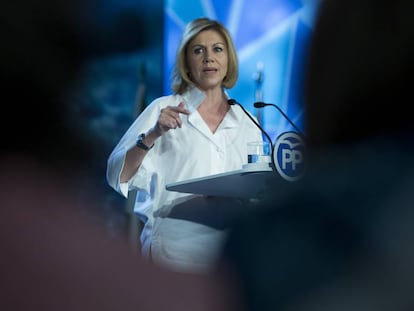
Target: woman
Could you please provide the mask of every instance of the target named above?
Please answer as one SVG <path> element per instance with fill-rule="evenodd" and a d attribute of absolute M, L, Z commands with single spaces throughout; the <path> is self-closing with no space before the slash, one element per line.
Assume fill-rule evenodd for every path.
<path fill-rule="evenodd" d="M 121 139 L 108 159 L 107 178 L 110 186 L 127 198 L 128 190 L 137 189 L 137 196 L 134 210 L 144 222 L 141 240 L 143 254 L 151 257 L 154 262 L 159 263 L 178 271 L 191 272 L 206 272 L 216 258 L 227 229 L 241 208 L 234 201 L 168 191 L 164 188 L 169 183 L 241 169 L 243 164 L 247 162 L 246 146 L 248 141 L 257 141 L 262 140 L 261 132 L 246 116 L 240 107 L 229 105 L 226 91 L 235 85 L 238 75 L 238 62 L 235 48 L 228 30 L 219 22 L 205 18 L 198 18 L 189 23 L 185 29 L 178 49 L 172 84 L 173 94 L 155 99 L 138 117 Z"/>

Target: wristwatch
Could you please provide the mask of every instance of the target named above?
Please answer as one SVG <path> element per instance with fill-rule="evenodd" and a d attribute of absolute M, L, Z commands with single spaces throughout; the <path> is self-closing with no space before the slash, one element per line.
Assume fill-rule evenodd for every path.
<path fill-rule="evenodd" d="M 141 133 L 138 137 L 137 142 L 136 140 L 136 145 L 137 147 L 146 151 L 150 150 L 154 145 L 154 144 L 150 147 L 148 147 L 145 143 L 144 145 L 143 139 L 145 138 L 145 134 L 143 133 Z"/>

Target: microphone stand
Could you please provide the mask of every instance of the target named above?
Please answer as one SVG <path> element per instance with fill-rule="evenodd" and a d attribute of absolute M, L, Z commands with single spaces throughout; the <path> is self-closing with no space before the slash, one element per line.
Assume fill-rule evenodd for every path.
<path fill-rule="evenodd" d="M 293 122 L 282 110 L 281 108 L 274 104 L 261 102 L 255 102 L 254 105 L 254 107 L 258 108 L 262 108 L 266 106 L 272 106 L 276 108 L 290 124 L 303 138 L 304 136 L 303 132 L 293 123 Z"/>
<path fill-rule="evenodd" d="M 276 171 L 276 166 L 274 160 L 274 146 L 272 141 L 269 135 L 268 134 L 260 125 L 245 109 L 242 105 L 235 100 L 233 99 L 229 99 L 228 102 L 229 105 L 238 105 L 249 118 L 260 130 L 266 137 L 270 144 L 271 152 L 271 158 L 272 170 L 275 171 Z"/>
<path fill-rule="evenodd" d="M 258 62 L 257 65 L 257 71 L 253 74 L 253 78 L 256 83 L 255 84 L 255 102 L 259 102 L 263 101 L 263 92 L 262 87 L 264 78 L 264 74 L 263 69 L 264 65 L 263 62 Z M 263 124 L 263 116 L 261 110 L 259 109 L 260 110 L 256 110 L 256 117 L 259 124 Z"/>

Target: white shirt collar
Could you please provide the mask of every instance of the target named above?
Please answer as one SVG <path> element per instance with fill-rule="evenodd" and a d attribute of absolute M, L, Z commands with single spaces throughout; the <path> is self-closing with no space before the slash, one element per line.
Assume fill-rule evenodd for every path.
<path fill-rule="evenodd" d="M 192 113 L 196 110 L 201 103 L 202 103 L 206 96 L 205 93 L 196 87 L 190 87 L 182 96 L 186 104 L 188 110 Z"/>
<path fill-rule="evenodd" d="M 202 103 L 206 96 L 204 92 L 198 88 L 194 86 L 190 86 L 189 88 L 182 96 L 187 105 L 187 109 L 192 113 L 196 110 L 201 103 Z M 241 121 L 245 117 L 244 113 L 240 107 L 236 107 L 236 105 L 231 106 L 229 111 L 228 116 L 231 121 L 232 127 L 236 123 Z M 225 91 L 224 91 L 226 98 L 230 100 L 229 94 Z"/>

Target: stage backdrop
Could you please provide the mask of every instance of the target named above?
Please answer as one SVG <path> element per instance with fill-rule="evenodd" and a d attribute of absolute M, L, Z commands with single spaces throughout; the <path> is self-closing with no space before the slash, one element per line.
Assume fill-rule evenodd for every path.
<path fill-rule="evenodd" d="M 318 5 L 318 0 L 265 0 L 258 1 L 242 0 L 200 0 L 196 1 L 178 0 L 166 0 L 165 4 L 164 43 L 164 93 L 171 93 L 170 80 L 179 38 L 185 25 L 194 18 L 204 16 L 219 20 L 228 28 L 233 38 L 238 52 L 240 69 L 238 82 L 234 88 L 228 91 L 231 97 L 235 99 L 256 116 L 273 141 L 283 132 L 293 129 L 275 107 L 265 107 L 257 110 L 253 105 L 255 101 L 262 101 L 278 105 L 299 128 L 303 129 L 303 107 L 301 95 L 304 62 L 307 54 L 307 47 Z"/>

